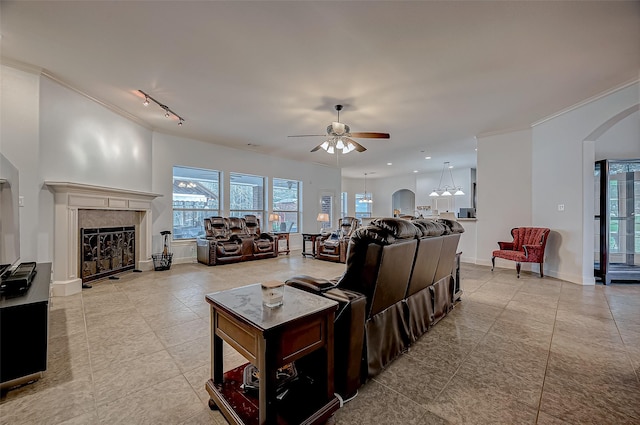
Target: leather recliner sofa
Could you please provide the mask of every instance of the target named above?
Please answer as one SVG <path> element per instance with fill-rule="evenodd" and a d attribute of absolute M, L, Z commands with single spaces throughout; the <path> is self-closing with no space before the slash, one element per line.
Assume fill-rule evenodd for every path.
<path fill-rule="evenodd" d="M 335 380 L 336 390 L 347 398 L 355 393 L 360 385 L 378 374 L 432 326 L 444 317 L 453 307 L 453 280 L 457 246 L 460 236 L 464 229 L 456 221 L 442 220 L 435 222 L 426 220 L 412 221 L 395 218 L 375 219 L 370 225 L 356 229 L 349 241 L 345 273 L 334 281 L 304 276 L 294 276 L 286 284 L 335 299 L 342 295 L 341 308 L 353 304 L 347 320 L 338 314 L 335 325 Z"/>
<path fill-rule="evenodd" d="M 260 232 L 260 220 L 255 215 L 248 215 L 243 218 L 233 217 L 228 218 L 217 216 L 204 219 L 205 237 L 197 238 L 197 261 L 207 265 L 214 265 L 266 258 L 272 258 L 277 256 L 276 243 L 271 235 Z"/>
<path fill-rule="evenodd" d="M 339 226 L 338 230 L 326 236 L 323 236 L 318 239 L 317 246 L 317 254 L 316 258 L 324 260 L 345 263 L 349 239 L 354 231 L 359 227 L 359 220 L 354 217 L 344 217 L 339 220 Z"/>

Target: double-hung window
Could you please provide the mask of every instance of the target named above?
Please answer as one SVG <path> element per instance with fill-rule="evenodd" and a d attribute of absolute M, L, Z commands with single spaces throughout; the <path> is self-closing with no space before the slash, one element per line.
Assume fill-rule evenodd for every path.
<path fill-rule="evenodd" d="M 355 217 L 359 219 L 371 217 L 372 209 L 372 203 L 366 201 L 370 201 L 371 194 L 359 193 L 355 193 Z"/>
<path fill-rule="evenodd" d="M 230 183 L 230 194 L 229 192 L 230 208 L 229 215 L 232 217 L 243 217 L 249 214 L 257 216 L 261 223 L 261 228 L 266 230 L 264 218 L 264 203 L 265 193 L 264 195 L 265 177 L 259 176 L 236 173 L 229 173 Z"/>
<path fill-rule="evenodd" d="M 173 166 L 173 239 L 189 239 L 204 235 L 204 218 L 220 215 L 220 171 Z"/>
<path fill-rule="evenodd" d="M 272 202 L 274 215 L 277 216 L 277 221 L 272 222 L 270 229 L 277 232 L 299 232 L 300 203 L 301 182 L 294 180 L 287 179 L 273 178 L 273 191 Z"/>

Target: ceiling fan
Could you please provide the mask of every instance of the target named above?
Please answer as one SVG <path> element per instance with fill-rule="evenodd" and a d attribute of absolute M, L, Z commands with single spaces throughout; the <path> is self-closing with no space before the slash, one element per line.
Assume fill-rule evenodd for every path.
<path fill-rule="evenodd" d="M 351 132 L 349 126 L 340 122 L 339 114 L 344 105 L 334 105 L 338 115 L 337 121 L 331 123 L 327 128 L 327 135 L 321 135 L 314 134 L 304 135 L 295 135 L 287 137 L 328 137 L 325 141 L 311 150 L 312 153 L 322 148 L 330 154 L 340 151 L 345 154 L 355 150 L 359 152 L 363 152 L 367 149 L 353 139 L 356 138 L 390 139 L 389 133 L 371 132 Z"/>

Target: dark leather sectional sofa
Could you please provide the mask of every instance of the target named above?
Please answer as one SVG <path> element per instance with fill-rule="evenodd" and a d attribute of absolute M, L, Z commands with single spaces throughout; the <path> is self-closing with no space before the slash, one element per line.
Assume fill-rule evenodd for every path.
<path fill-rule="evenodd" d="M 261 232 L 259 219 L 254 215 L 247 215 L 243 218 L 235 217 L 228 218 L 216 216 L 204 219 L 204 224 L 206 236 L 202 238 L 197 238 L 197 261 L 207 265 L 214 265 L 267 258 L 277 257 L 277 243 L 271 235 Z"/>
<path fill-rule="evenodd" d="M 454 297 L 453 290 L 457 273 L 456 251 L 460 235 L 464 230 L 460 224 L 451 220 L 407 220 L 395 218 L 375 219 L 370 225 L 357 229 L 350 238 L 344 275 L 333 281 L 305 276 L 297 276 L 288 280 L 287 284 L 331 298 L 340 302 L 335 324 L 335 388 L 343 397 L 351 397 L 362 383 L 379 373 L 423 334 L 446 315 L 453 307 Z"/>

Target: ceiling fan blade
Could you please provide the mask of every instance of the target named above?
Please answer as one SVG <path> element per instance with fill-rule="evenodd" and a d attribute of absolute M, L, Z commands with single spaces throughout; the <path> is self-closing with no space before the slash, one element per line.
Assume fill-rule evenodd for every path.
<path fill-rule="evenodd" d="M 326 137 L 326 134 L 321 135 L 313 134 L 309 134 L 305 135 L 290 135 L 286 137 L 314 137 L 319 136 Z"/>
<path fill-rule="evenodd" d="M 373 138 L 384 139 L 388 139 L 390 138 L 390 134 L 389 133 L 369 132 L 354 132 L 350 133 L 351 138 L 352 137 L 359 138 Z"/>
<path fill-rule="evenodd" d="M 310 151 L 310 152 L 314 152 L 320 149 L 322 144 L 321 144 L 317 146 Z"/>
<path fill-rule="evenodd" d="M 355 150 L 359 152 L 363 152 L 366 151 L 366 148 L 354 140 L 350 138 L 344 138 L 347 142 L 351 142 L 355 147 Z"/>

